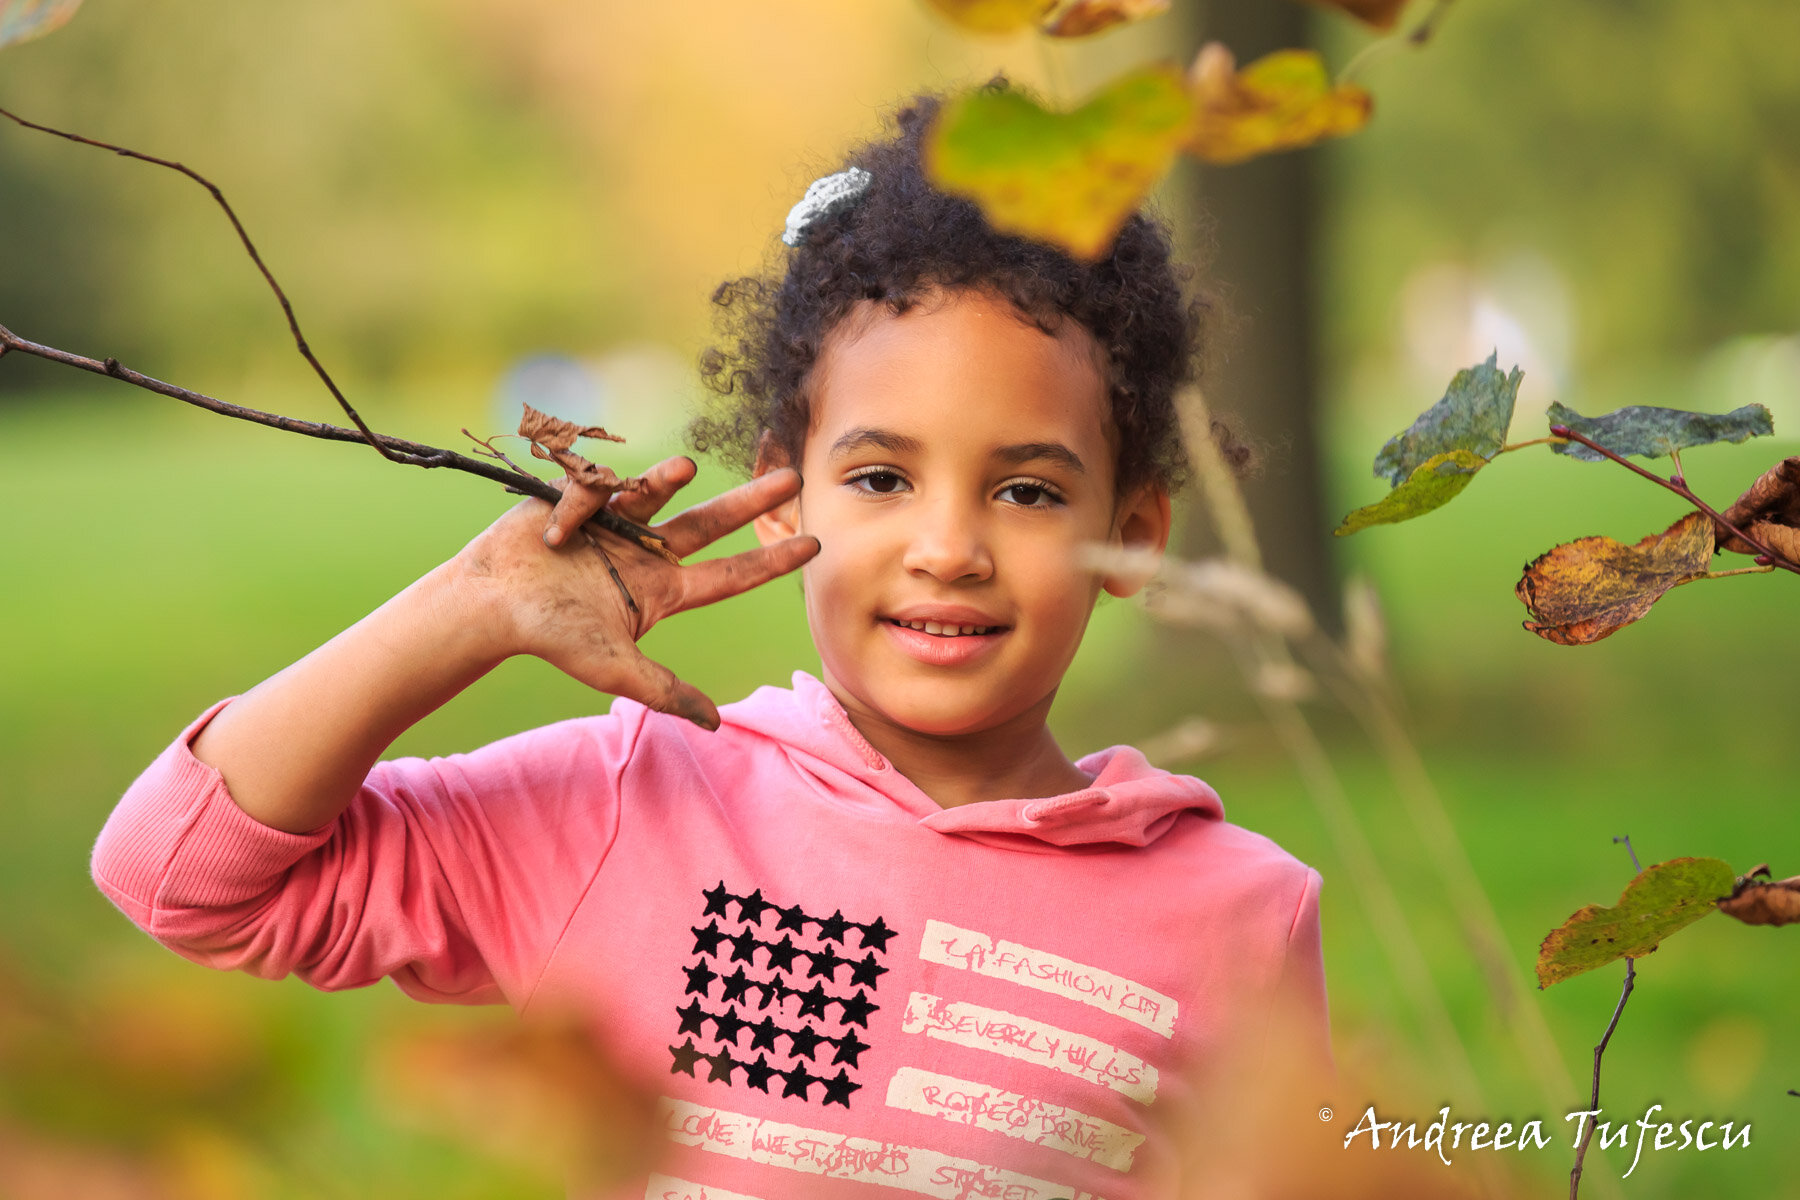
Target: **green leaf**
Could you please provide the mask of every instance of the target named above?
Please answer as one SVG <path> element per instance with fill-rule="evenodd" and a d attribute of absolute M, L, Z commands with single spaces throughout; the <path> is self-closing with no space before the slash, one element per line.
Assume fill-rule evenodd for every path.
<path fill-rule="evenodd" d="M 1537 966 L 1540 989 L 1627 956 L 1640 957 L 1655 950 L 1661 940 L 1715 910 L 1715 901 L 1733 894 L 1736 877 L 1727 862 L 1712 858 L 1679 858 L 1645 868 L 1627 886 L 1616 907 L 1585 906 L 1549 934 L 1541 944 Z"/>
<path fill-rule="evenodd" d="M 1550 425 L 1565 425 L 1622 456 L 1661 457 L 1688 447 L 1722 442 L 1741 443 L 1751 437 L 1773 435 L 1773 422 L 1769 410 L 1761 404 L 1750 404 L 1720 415 L 1648 406 L 1630 406 L 1590 419 L 1554 401 L 1546 412 Z M 1579 442 L 1552 444 L 1553 451 L 1583 461 L 1605 461 L 1604 456 Z"/>
<path fill-rule="evenodd" d="M 1600 535 L 1587 537 L 1556 547 L 1527 565 L 1514 593 L 1534 617 L 1523 628 L 1562 646 L 1590 644 L 1643 617 L 1657 601 L 1672 588 L 1704 574 L 1715 551 L 1715 531 L 1711 519 L 1697 511 L 1685 515 L 1660 534 L 1651 535 L 1630 546 Z"/>
<path fill-rule="evenodd" d="M 1467 449 L 1454 449 L 1426 460 L 1402 483 L 1380 502 L 1350 512 L 1334 532 L 1335 536 L 1345 536 L 1373 525 L 1403 522 L 1445 505 L 1467 487 L 1487 460 Z"/>
<path fill-rule="evenodd" d="M 1173 63 L 1146 66 L 1121 77 L 1071 113 L 1046 111 L 1015 90 L 975 90 L 945 105 L 927 135 L 923 146 L 926 175 L 942 190 L 973 199 L 996 229 L 1057 244 L 1079 257 L 1092 260 L 1105 255 L 1118 230 L 1169 169 L 1192 124 L 1193 104 L 1179 69 Z"/>
<path fill-rule="evenodd" d="M 1484 460 L 1491 459 L 1504 446 L 1523 372 L 1516 365 L 1508 375 L 1497 370 L 1497 352 L 1483 363 L 1457 372 L 1443 397 L 1401 434 L 1388 441 L 1374 461 L 1374 473 L 1398 487 L 1425 462 L 1454 449 L 1470 451 Z"/>
<path fill-rule="evenodd" d="M 0 0 L 0 48 L 47 34 L 65 23 L 79 7 L 81 0 Z"/>

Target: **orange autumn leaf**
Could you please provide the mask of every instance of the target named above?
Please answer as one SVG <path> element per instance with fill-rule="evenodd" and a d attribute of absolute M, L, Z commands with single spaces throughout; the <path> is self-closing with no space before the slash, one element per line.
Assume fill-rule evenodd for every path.
<path fill-rule="evenodd" d="M 1790 457 L 1770 468 L 1723 513 L 1724 520 L 1758 539 L 1791 562 L 1800 562 L 1800 457 Z M 1760 550 L 1738 537 L 1722 524 L 1715 529 L 1720 549 L 1745 554 L 1761 554 Z"/>
<path fill-rule="evenodd" d="M 598 426 L 579 426 L 572 422 L 546 414 L 525 403 L 517 434 L 530 442 L 532 456 L 561 465 L 570 478 L 588 487 L 604 491 L 608 496 L 619 491 L 632 492 L 642 490 L 645 482 L 639 477 L 621 477 L 608 467 L 595 463 L 572 450 L 578 437 L 598 438 L 618 442 L 625 440 Z"/>
<path fill-rule="evenodd" d="M 1118 25 L 1164 15 L 1170 10 L 1170 0 L 1074 0 L 1074 2 L 1045 20 L 1041 28 L 1049 36 L 1067 38 L 1085 37 Z"/>
<path fill-rule="evenodd" d="M 1712 520 L 1701 513 L 1692 511 L 1664 531 L 1629 546 L 1607 537 L 1588 537 L 1557 547 L 1529 563 L 1514 592 L 1534 618 L 1523 627 L 1552 642 L 1565 645 L 1590 644 L 1641 618 L 1670 589 L 1705 573 L 1714 549 Z"/>
<path fill-rule="evenodd" d="M 1268 55 L 1239 70 L 1229 49 L 1216 41 L 1203 46 L 1188 76 L 1198 108 L 1195 128 L 1186 148 L 1196 157 L 1215 164 L 1229 164 L 1272 153 L 1301 148 L 1327 138 L 1346 135 L 1364 127 L 1373 104 L 1368 92 L 1351 84 L 1334 87 L 1317 52 L 1303 50 L 1281 50 Z"/>
<path fill-rule="evenodd" d="M 1037 23 L 1052 9 L 1056 0 L 926 0 L 927 5 L 965 31 L 981 34 L 1009 34 L 1019 32 Z"/>
<path fill-rule="evenodd" d="M 1800 923 L 1800 875 L 1774 882 L 1768 879 L 1770 872 L 1767 864 L 1763 864 L 1737 879 L 1731 895 L 1717 902 L 1718 909 L 1746 924 L 1776 926 Z M 1763 882 L 1756 882 L 1757 876 L 1763 876 Z"/>
<path fill-rule="evenodd" d="M 1377 30 L 1388 31 L 1394 27 L 1407 4 L 1407 0 L 1307 0 L 1317 6 L 1336 9 L 1349 15 Z"/>

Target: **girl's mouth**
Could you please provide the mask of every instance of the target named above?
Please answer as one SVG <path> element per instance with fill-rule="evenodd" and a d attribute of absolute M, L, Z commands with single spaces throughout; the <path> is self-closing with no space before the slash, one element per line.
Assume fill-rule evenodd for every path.
<path fill-rule="evenodd" d="M 1010 627 L 1000 625 L 989 625 L 985 626 L 952 624 L 933 621 L 903 621 L 884 616 L 883 620 L 894 625 L 938 637 L 958 637 L 983 636 L 1003 632 Z"/>

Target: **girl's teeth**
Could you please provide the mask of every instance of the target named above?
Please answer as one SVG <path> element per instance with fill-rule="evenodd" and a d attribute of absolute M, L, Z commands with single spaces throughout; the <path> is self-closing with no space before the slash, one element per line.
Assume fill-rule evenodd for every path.
<path fill-rule="evenodd" d="M 960 636 L 988 633 L 993 627 L 947 625 L 932 621 L 905 621 L 899 623 L 911 628 L 939 636 Z"/>

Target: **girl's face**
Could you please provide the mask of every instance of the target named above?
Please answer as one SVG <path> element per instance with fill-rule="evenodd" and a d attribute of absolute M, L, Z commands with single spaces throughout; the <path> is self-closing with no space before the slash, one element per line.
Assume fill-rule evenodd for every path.
<path fill-rule="evenodd" d="M 1079 644 L 1101 586 L 1125 596 L 1134 585 L 1097 576 L 1076 562 L 1079 543 L 1112 541 L 1161 550 L 1168 540 L 1170 507 L 1166 492 L 1151 487 L 1114 505 L 1115 446 L 1107 427 L 1106 386 L 1091 334 L 1071 319 L 1054 338 L 1023 320 L 1004 297 L 966 290 L 938 293 L 899 317 L 868 301 L 832 331 L 814 371 L 812 421 L 800 466 L 805 485 L 797 498 L 756 520 L 764 543 L 797 533 L 816 535 L 822 548 L 802 569 L 807 616 L 828 687 L 853 717 L 943 737 L 982 732 L 1016 720 L 1041 722 Z M 781 464 L 763 458 L 757 471 Z"/>

